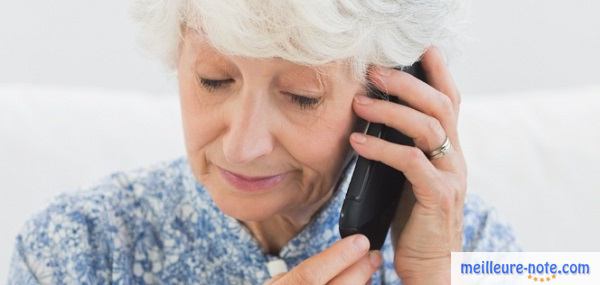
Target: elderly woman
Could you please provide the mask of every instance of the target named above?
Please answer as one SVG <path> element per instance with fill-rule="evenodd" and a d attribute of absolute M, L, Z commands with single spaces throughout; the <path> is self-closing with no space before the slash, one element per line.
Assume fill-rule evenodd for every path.
<path fill-rule="evenodd" d="M 311 284 L 448 284 L 451 251 L 507 251 L 519 249 L 509 226 L 498 220 L 493 210 L 472 194 L 466 195 L 466 166 L 456 130 L 461 97 L 444 61 L 456 45 L 463 7 L 459 0 L 375 1 L 269 1 L 137 0 L 134 6 L 135 18 L 141 25 L 144 44 L 177 73 L 187 156 L 134 170 L 114 172 L 89 190 L 59 196 L 46 209 L 30 219 L 18 236 L 9 279 L 9 284 Z M 338 228 L 340 210 L 357 155 L 385 164 L 405 174 L 407 183 L 397 191 L 405 191 L 390 231 L 381 250 L 369 250 L 369 240 L 360 233 L 341 239 Z M 387 125 L 414 139 L 415 146 L 397 144 L 364 134 L 354 129 L 358 118 Z M 409 65 L 421 60 L 427 83 L 392 67 Z M 406 102 L 406 106 L 365 96 L 370 85 Z M 438 151 L 447 138 L 451 147 Z"/>

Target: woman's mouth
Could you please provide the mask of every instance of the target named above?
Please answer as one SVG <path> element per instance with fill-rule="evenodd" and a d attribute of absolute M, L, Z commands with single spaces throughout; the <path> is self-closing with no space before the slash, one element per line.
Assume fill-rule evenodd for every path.
<path fill-rule="evenodd" d="M 250 177 L 234 173 L 218 167 L 220 172 L 224 179 L 237 189 L 246 192 L 256 192 L 272 188 L 281 182 L 286 177 L 289 172 L 286 172 L 278 175 L 270 176 L 254 177 Z"/>

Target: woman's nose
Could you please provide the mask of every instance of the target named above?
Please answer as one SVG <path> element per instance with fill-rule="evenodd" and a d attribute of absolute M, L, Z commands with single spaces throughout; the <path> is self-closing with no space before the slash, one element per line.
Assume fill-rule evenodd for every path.
<path fill-rule="evenodd" d="M 223 148 L 225 159 L 232 164 L 243 164 L 268 154 L 273 150 L 273 138 L 269 126 L 269 113 L 265 108 L 267 106 L 259 102 L 248 102 L 246 100 L 239 100 L 247 102 L 238 107 L 234 107 L 234 111 L 229 113 L 231 117 L 229 119 L 229 127 L 223 139 Z"/>

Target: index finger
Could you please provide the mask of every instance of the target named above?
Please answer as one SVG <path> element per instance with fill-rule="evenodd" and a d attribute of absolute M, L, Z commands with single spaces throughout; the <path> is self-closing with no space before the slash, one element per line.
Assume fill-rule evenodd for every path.
<path fill-rule="evenodd" d="M 439 49 L 432 45 L 425 53 L 421 60 L 426 77 L 428 82 L 427 83 L 442 93 L 448 96 L 452 102 L 454 107 L 455 113 L 458 114 L 461 101 L 461 97 L 457 87 Z"/>
<path fill-rule="evenodd" d="M 361 234 L 355 234 L 334 243 L 331 247 L 316 255 L 302 262 L 283 278 L 286 279 L 290 278 L 289 284 L 324 284 L 358 261 L 368 252 L 370 246 L 367 237 Z"/>

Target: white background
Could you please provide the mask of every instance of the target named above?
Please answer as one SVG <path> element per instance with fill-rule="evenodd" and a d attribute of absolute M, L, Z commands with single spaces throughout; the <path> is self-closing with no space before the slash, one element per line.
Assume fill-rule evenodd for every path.
<path fill-rule="evenodd" d="M 107 0 L 98 2 L 66 0 L 62 1 L 25 0 L 21 1 L 1 1 L 0 6 L 0 84 L 22 83 L 59 88 L 84 88 L 120 92 L 152 93 L 165 99 L 165 121 L 161 128 L 178 124 L 176 101 L 166 98 L 176 96 L 175 79 L 155 62 L 142 56 L 134 41 L 134 29 L 129 20 L 126 1 Z M 600 84 L 600 57 L 597 53 L 600 49 L 600 2 L 579 0 L 569 1 L 557 1 L 510 0 L 506 1 L 473 1 L 471 36 L 477 40 L 465 49 L 465 56 L 450 67 L 466 101 L 474 97 L 497 96 L 510 92 L 557 89 Z M 92 138 L 79 138 L 74 131 L 72 143 L 49 154 L 37 153 L 22 155 L 41 159 L 62 158 L 54 169 L 36 167 L 35 160 L 25 160 L 14 164 L 3 161 L 2 155 L 13 157 L 20 155 L 10 152 L 8 141 L 19 141 L 19 137 L 0 137 L 0 181 L 14 182 L 15 177 L 31 176 L 30 181 L 23 181 L 24 188 L 74 189 L 77 185 L 88 183 L 112 170 L 146 164 L 159 159 L 166 159 L 182 152 L 180 129 L 172 129 L 168 143 L 152 142 L 136 148 L 136 142 L 128 142 L 120 154 L 136 164 L 125 164 L 118 162 L 88 166 L 70 158 L 73 153 L 95 156 L 110 155 L 91 151 L 87 154 L 85 148 L 94 143 Z M 569 199 L 543 200 L 545 204 L 537 207 L 546 214 L 559 211 L 579 217 L 571 220 L 564 216 L 561 226 L 555 229 L 540 228 L 540 232 L 550 232 L 552 236 L 523 236 L 524 245 L 531 250 L 600 250 L 594 237 L 598 237 L 598 210 L 589 210 L 600 204 L 597 188 L 594 195 L 580 188 L 579 193 L 590 195 Z M 42 191 L 34 197 L 22 197 L 26 191 L 3 187 L 0 202 L 0 229 L 7 229 L 0 245 L 0 283 L 4 278 L 15 232 L 24 217 L 31 214 L 31 208 L 39 208 L 44 206 L 50 194 Z M 525 227 L 539 225 L 533 217 L 517 217 L 511 214 L 513 209 L 533 206 L 507 202 L 502 193 L 485 193 L 485 189 L 476 189 L 508 216 L 519 232 Z M 36 178 L 77 169 L 72 180 L 54 185 Z M 112 119 L 107 117 L 97 121 L 93 128 L 106 136 L 124 136 L 128 134 L 102 129 L 102 122 L 110 123 Z M 153 126 L 144 125 L 142 120 L 155 114 L 140 114 L 135 122 L 128 125 L 139 129 L 140 134 L 150 131 Z M 108 99 L 97 104 L 110 109 L 101 115 L 114 115 L 124 111 L 122 106 L 110 107 Z M 150 153 L 151 148 L 162 145 L 180 144 L 179 148 Z M 0 117 L 0 124 L 18 124 L 19 118 Z M 95 114 L 83 114 L 81 118 L 93 120 Z M 52 132 L 43 133 L 46 139 L 52 138 Z M 133 99 L 132 103 L 143 102 L 142 97 Z M 18 205 L 23 201 L 31 201 L 31 205 Z M 63 110 L 47 110 L 51 115 Z M 23 138 L 30 136 L 23 129 Z M 576 201 L 565 205 L 564 201 Z"/>

